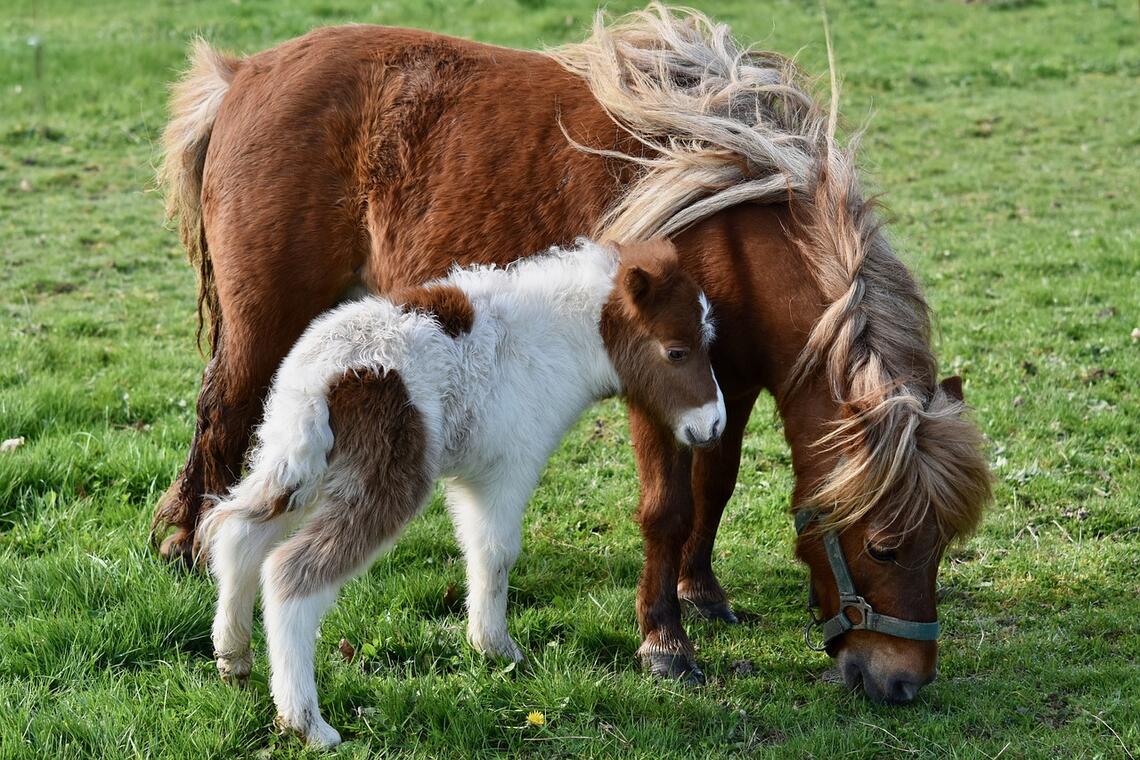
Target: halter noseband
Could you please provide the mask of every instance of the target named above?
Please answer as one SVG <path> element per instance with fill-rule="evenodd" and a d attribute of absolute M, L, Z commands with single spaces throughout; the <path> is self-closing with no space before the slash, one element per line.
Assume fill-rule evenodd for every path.
<path fill-rule="evenodd" d="M 814 589 L 810 581 L 807 608 L 809 619 L 804 629 L 805 642 L 810 649 L 823 652 L 831 642 L 851 630 L 868 630 L 900 638 L 921 641 L 933 641 L 938 639 L 940 631 L 939 621 L 927 622 L 909 621 L 875 612 L 871 606 L 855 589 L 837 532 L 832 528 L 822 534 L 827 556 L 837 587 L 839 599 L 839 608 L 836 616 L 825 620 L 817 616 L 815 610 L 819 605 Z M 819 518 L 820 512 L 809 509 L 803 509 L 795 513 L 795 524 L 797 535 L 801 535 L 811 522 Z M 812 633 L 817 628 L 821 629 L 822 642 L 813 644 Z M 847 610 L 858 610 L 859 622 L 853 622 L 847 615 Z"/>

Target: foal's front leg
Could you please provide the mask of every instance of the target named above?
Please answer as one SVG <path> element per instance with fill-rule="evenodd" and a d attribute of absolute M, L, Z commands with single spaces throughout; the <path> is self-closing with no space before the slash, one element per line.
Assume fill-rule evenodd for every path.
<path fill-rule="evenodd" d="M 522 514 L 538 476 L 506 469 L 501 477 L 490 482 L 450 481 L 447 487 L 447 503 L 455 525 L 457 538 L 464 552 L 467 564 L 468 598 L 468 640 L 475 649 L 487 656 L 522 662 L 524 655 L 507 630 L 506 615 L 509 574 L 520 552 Z"/>

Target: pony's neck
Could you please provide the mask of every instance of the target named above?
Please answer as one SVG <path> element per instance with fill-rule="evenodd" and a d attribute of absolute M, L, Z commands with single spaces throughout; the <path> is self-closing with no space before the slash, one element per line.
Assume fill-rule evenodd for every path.
<path fill-rule="evenodd" d="M 713 314 L 719 325 L 733 325 L 733 329 L 719 329 L 714 349 L 718 381 L 727 399 L 767 390 L 775 397 L 791 451 L 796 479 L 796 499 L 809 494 L 834 465 L 835 456 L 814 446 L 842 412 L 831 394 L 825 377 L 812 377 L 793 392 L 784 392 L 811 328 L 822 313 L 826 302 L 811 271 L 806 267 L 792 236 L 798 224 L 787 205 L 741 204 L 718 213 L 685 230 L 674 239 L 685 269 L 694 275 L 713 304 Z"/>

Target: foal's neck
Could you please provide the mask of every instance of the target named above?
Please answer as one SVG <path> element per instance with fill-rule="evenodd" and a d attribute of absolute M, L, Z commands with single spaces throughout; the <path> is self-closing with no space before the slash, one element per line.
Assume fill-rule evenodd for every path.
<path fill-rule="evenodd" d="M 582 405 L 620 392 L 620 382 L 602 339 L 600 328 L 602 310 L 612 292 L 618 267 L 617 252 L 590 241 L 584 241 L 572 249 L 558 249 L 521 260 L 504 269 L 459 270 L 451 278 L 501 323 L 506 340 L 514 342 L 512 355 L 524 355 L 531 366 L 558 367 L 560 392 L 565 392 L 571 384 L 581 395 Z"/>

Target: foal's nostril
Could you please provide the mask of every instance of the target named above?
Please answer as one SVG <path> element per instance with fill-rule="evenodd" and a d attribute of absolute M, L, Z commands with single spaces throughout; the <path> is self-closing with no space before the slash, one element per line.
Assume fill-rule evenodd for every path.
<path fill-rule="evenodd" d="M 684 430 L 687 442 L 691 445 L 696 445 L 698 441 L 693 428 L 690 424 L 690 426 L 686 426 Z"/>
<path fill-rule="evenodd" d="M 708 440 L 713 440 L 717 439 L 719 435 L 720 425 L 720 421 L 716 419 L 713 423 L 710 435 Z"/>

